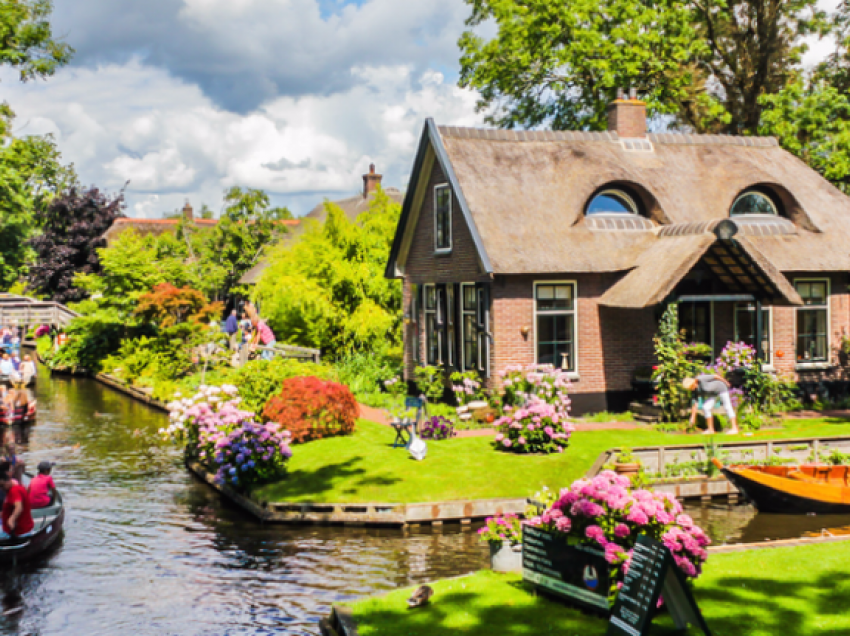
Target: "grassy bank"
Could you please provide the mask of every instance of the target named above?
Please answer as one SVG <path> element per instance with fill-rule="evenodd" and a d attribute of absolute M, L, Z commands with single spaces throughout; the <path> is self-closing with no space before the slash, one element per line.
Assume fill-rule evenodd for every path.
<path fill-rule="evenodd" d="M 603 450 L 620 446 L 642 446 L 703 443 L 706 439 L 703 435 L 674 435 L 645 429 L 627 430 L 604 430 L 574 433 L 566 453 L 543 456 L 510 454 L 493 450 L 490 437 L 464 438 L 428 443 L 428 456 L 421 462 L 413 461 L 404 449 L 391 447 L 395 432 L 388 427 L 361 420 L 354 436 L 327 439 L 294 446 L 287 479 L 260 487 L 255 494 L 260 500 L 350 503 L 378 502 L 399 503 L 530 496 L 544 486 L 563 487 L 584 474 Z M 795 437 L 850 435 L 850 422 L 832 418 L 814 420 L 789 420 L 783 429 L 758 432 L 750 437 L 718 435 L 717 443 L 737 439 L 769 439 Z"/>
<path fill-rule="evenodd" d="M 711 556 L 702 577 L 696 582 L 695 597 L 712 632 L 717 636 L 773 636 L 777 634 L 801 634 L 820 636 L 850 633 L 850 613 L 845 611 L 845 600 L 850 590 L 846 575 L 846 563 L 850 555 L 850 542 L 792 547 Z M 351 603 L 361 636 L 434 636 L 452 634 L 468 636 L 519 636 L 555 633 L 566 635 L 605 635 L 607 622 L 540 597 L 523 584 L 519 575 L 503 575 L 483 571 L 466 577 L 435 582 L 435 597 L 430 606 L 407 611 L 405 602 L 413 588 L 395 591 L 383 596 Z M 669 616 L 661 616 L 652 629 L 653 634 L 673 634 L 673 626 Z M 687 634 L 701 633 L 691 627 Z"/>

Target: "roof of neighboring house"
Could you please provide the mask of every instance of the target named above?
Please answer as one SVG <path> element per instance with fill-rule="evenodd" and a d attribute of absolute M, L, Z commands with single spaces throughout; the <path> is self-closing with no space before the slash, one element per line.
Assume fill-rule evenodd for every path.
<path fill-rule="evenodd" d="M 354 222 L 361 213 L 368 211 L 375 194 L 372 191 L 367 197 L 362 194 L 331 202 L 342 209 L 350 221 Z M 307 214 L 303 218 L 316 220 L 323 223 L 327 217 L 326 202 L 322 202 L 316 206 Z M 403 203 L 404 196 L 402 192 L 396 188 L 390 187 L 383 190 L 392 200 L 399 204 Z"/>
<path fill-rule="evenodd" d="M 108 242 L 113 240 L 124 231 L 133 229 L 141 234 L 150 235 L 158 235 L 176 230 L 182 219 L 178 218 L 166 219 L 148 219 L 123 217 L 115 220 L 110 228 L 101 237 Z M 191 223 L 198 227 L 212 227 L 218 224 L 219 219 L 192 218 Z M 294 219 L 277 221 L 275 223 L 293 227 L 297 227 L 301 221 Z"/>
<path fill-rule="evenodd" d="M 774 138 L 679 134 L 651 134 L 639 139 L 621 139 L 616 132 L 567 132 L 491 130 L 438 126 L 427 120 L 386 274 L 397 277 L 403 267 L 417 212 L 414 208 L 428 182 L 428 166 L 438 163 L 454 191 L 473 238 L 483 270 L 491 274 L 615 272 L 647 267 L 665 275 L 670 267 L 683 267 L 690 250 L 714 239 L 713 228 L 728 215 L 739 194 L 750 187 L 766 187 L 780 200 L 787 219 L 773 217 L 766 219 L 735 217 L 740 237 L 775 271 L 797 272 L 850 270 L 850 199 L 795 156 L 780 148 Z M 647 214 L 632 224 L 621 215 L 584 215 L 587 204 L 602 187 L 619 185 L 633 190 Z M 680 241 L 670 240 L 677 235 L 695 237 Z"/>

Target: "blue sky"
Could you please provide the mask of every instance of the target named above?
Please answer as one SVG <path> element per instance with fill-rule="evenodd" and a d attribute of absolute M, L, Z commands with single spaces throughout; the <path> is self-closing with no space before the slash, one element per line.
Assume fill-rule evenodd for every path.
<path fill-rule="evenodd" d="M 445 124 L 479 124 L 474 95 L 457 87 L 457 43 L 468 9 L 463 0 L 364 0 L 357 2 L 322 0 L 55 0 L 54 30 L 77 50 L 73 63 L 48 80 L 20 84 L 12 71 L 0 74 L 5 98 L 17 113 L 16 131 L 20 134 L 53 134 L 65 159 L 75 164 L 82 181 L 116 192 L 127 180 L 128 215 L 154 217 L 182 206 L 185 200 L 219 209 L 223 190 L 233 185 L 263 188 L 276 202 L 302 215 L 325 198 L 348 196 L 361 188 L 361 175 L 372 161 L 385 176 L 385 184 L 404 188 L 423 121 L 428 115 Z"/>

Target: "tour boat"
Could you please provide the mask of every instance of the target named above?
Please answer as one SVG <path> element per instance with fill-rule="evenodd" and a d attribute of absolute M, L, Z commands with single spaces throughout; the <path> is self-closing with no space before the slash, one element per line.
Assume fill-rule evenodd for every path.
<path fill-rule="evenodd" d="M 50 548 L 60 536 L 63 526 L 65 515 L 63 498 L 57 489 L 54 503 L 50 506 L 43 508 L 36 508 L 31 511 L 34 523 L 33 531 L 23 536 L 6 539 L 0 539 L 0 563 L 14 563 L 18 561 L 30 559 L 41 554 Z"/>
<path fill-rule="evenodd" d="M 795 514 L 850 514 L 850 466 L 822 466 L 818 465 L 782 466 L 735 466 L 725 467 L 715 458 L 713 462 L 722 472 L 755 506 L 761 512 Z"/>
<path fill-rule="evenodd" d="M 8 375 L 0 374 L 0 384 L 12 387 L 21 385 L 22 383 L 19 379 L 15 379 Z M 37 374 L 30 377 L 24 386 L 32 386 L 36 383 Z"/>
<path fill-rule="evenodd" d="M 20 409 L 9 409 L 4 405 L 0 403 L 0 425 L 12 425 L 31 424 L 35 422 L 37 414 L 37 402 L 33 399 L 28 402 L 26 406 L 26 410 Z"/>

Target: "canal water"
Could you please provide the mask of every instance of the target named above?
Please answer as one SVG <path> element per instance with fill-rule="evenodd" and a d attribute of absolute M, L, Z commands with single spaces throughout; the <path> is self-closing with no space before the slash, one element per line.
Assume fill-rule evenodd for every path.
<path fill-rule="evenodd" d="M 36 390 L 39 407 L 38 420 L 20 446 L 29 467 L 45 459 L 58 462 L 53 475 L 66 500 L 67 516 L 63 543 L 42 560 L 0 572 L 0 634 L 79 635 L 318 634 L 318 622 L 334 602 L 473 571 L 488 566 L 488 552 L 473 530 L 448 527 L 440 532 L 261 525 L 220 499 L 216 493 L 187 474 L 175 449 L 149 450 L 143 440 L 164 425 L 167 416 L 89 379 L 51 378 L 42 370 Z M 832 518 L 757 516 L 749 506 L 689 506 L 690 515 L 710 532 L 715 543 L 734 543 L 800 536 L 804 533 L 850 524 L 850 518 Z"/>

